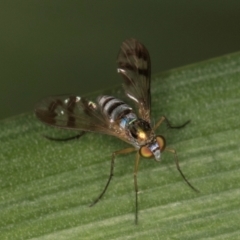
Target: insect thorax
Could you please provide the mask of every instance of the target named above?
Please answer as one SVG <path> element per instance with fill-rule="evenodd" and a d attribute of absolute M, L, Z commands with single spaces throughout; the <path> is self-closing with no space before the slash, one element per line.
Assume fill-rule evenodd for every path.
<path fill-rule="evenodd" d="M 143 146 L 148 144 L 153 141 L 153 140 L 155 136 L 153 131 L 149 123 L 142 119 L 137 118 L 128 123 L 128 129 L 131 134 L 131 135 L 135 140 L 136 145 L 137 143 L 137 147 Z"/>

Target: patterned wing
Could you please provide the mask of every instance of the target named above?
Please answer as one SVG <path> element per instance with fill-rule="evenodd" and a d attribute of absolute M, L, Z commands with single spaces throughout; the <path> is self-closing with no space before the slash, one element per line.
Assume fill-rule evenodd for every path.
<path fill-rule="evenodd" d="M 101 133 L 115 136 L 127 142 L 128 140 L 124 133 L 121 130 L 116 123 L 110 123 L 106 116 L 100 111 L 96 104 L 83 98 L 76 96 L 56 96 L 44 99 L 37 104 L 35 109 L 35 113 L 38 119 L 43 122 L 52 126 L 67 129 L 88 131 L 97 132 Z"/>
<path fill-rule="evenodd" d="M 135 102 L 139 110 L 139 116 L 146 121 L 150 122 L 151 101 L 150 84 L 151 68 L 150 57 L 148 52 L 144 45 L 143 45 L 135 39 L 127 39 L 122 43 L 120 51 L 117 59 L 118 67 L 117 71 L 123 76 L 124 82 L 123 86 L 125 91 L 126 95 Z"/>

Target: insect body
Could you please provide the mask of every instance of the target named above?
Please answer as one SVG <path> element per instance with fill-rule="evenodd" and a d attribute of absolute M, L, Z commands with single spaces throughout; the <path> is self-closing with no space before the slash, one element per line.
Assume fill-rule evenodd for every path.
<path fill-rule="evenodd" d="M 123 76 L 123 87 L 126 94 L 135 104 L 138 111 L 134 112 L 130 106 L 122 101 L 111 96 L 102 96 L 98 97 L 96 103 L 87 100 L 77 96 L 58 96 L 46 98 L 37 104 L 35 111 L 37 117 L 43 122 L 52 126 L 73 130 L 97 132 L 114 136 L 132 145 L 131 147 L 117 151 L 112 154 L 110 173 L 108 180 L 104 189 L 99 196 L 90 206 L 92 206 L 99 201 L 106 191 L 113 175 L 114 167 L 114 162 L 116 155 L 136 152 L 136 157 L 134 171 L 135 201 L 136 205 L 135 218 L 136 224 L 138 220 L 138 192 L 137 175 L 140 156 L 147 158 L 153 158 L 157 161 L 160 161 L 161 153 L 165 150 L 173 153 L 176 165 L 178 170 L 185 181 L 193 190 L 198 191 L 186 179 L 179 166 L 176 150 L 165 147 L 166 143 L 164 137 L 159 135 L 155 135 L 155 131 L 165 120 L 169 128 L 180 128 L 185 126 L 189 121 L 180 126 L 172 126 L 166 117 L 162 116 L 155 126 L 151 125 L 150 113 L 151 108 L 150 77 L 151 71 L 149 54 L 146 48 L 135 39 L 127 39 L 122 44 L 117 60 L 118 66 L 117 71 Z"/>
<path fill-rule="evenodd" d="M 165 141 L 163 137 L 160 136 L 156 137 L 153 130 L 150 125 L 150 123 L 140 118 L 133 112 L 132 108 L 122 101 L 115 98 L 111 96 L 100 96 L 97 100 L 100 107 L 101 111 L 108 119 L 110 123 L 118 124 L 118 129 L 115 131 L 119 131 L 125 135 L 127 141 L 131 144 L 137 149 L 140 149 L 139 153 L 144 157 L 149 157 L 154 156 L 157 161 L 161 160 L 160 159 L 160 151 L 164 149 L 165 145 Z"/>

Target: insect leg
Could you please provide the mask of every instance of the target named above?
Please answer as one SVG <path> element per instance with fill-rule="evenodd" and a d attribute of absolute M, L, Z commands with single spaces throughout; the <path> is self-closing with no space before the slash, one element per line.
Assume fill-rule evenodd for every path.
<path fill-rule="evenodd" d="M 44 137 L 48 139 L 48 140 L 57 141 L 67 141 L 71 140 L 78 139 L 86 133 L 87 132 L 83 131 L 82 132 L 74 136 L 66 138 L 55 138 L 47 136 L 44 135 Z"/>
<path fill-rule="evenodd" d="M 140 157 L 139 152 L 137 152 L 136 157 L 134 171 L 134 179 L 135 195 L 135 224 L 139 223 L 138 222 L 138 190 L 137 177 L 139 162 Z"/>
<path fill-rule="evenodd" d="M 176 166 L 182 177 L 188 185 L 190 187 L 195 191 L 197 192 L 201 192 L 192 185 L 191 184 L 186 178 L 182 171 L 181 171 L 178 159 L 177 154 L 175 149 L 167 148 L 165 148 L 165 152 L 166 151 L 170 152 L 174 154 L 174 158 L 175 160 Z"/>
<path fill-rule="evenodd" d="M 184 127 L 189 123 L 190 123 L 191 120 L 186 121 L 186 122 L 179 126 L 172 126 L 169 120 L 165 117 L 166 122 L 167 126 L 168 127 L 174 129 L 179 129 Z"/>
<path fill-rule="evenodd" d="M 164 116 L 163 115 L 154 127 L 154 131 L 155 130 L 164 122 L 162 121 L 166 121 L 167 127 L 173 129 L 179 129 L 185 127 L 189 122 L 190 124 L 190 120 L 186 121 L 186 122 L 179 126 L 175 126 L 171 125 L 170 121 Z"/>
<path fill-rule="evenodd" d="M 107 182 L 103 190 L 96 200 L 92 203 L 90 204 L 90 208 L 91 207 L 97 203 L 102 197 L 105 193 L 107 189 L 114 174 L 114 162 L 116 155 L 123 154 L 131 153 L 132 152 L 137 150 L 134 148 L 125 148 L 127 149 L 123 149 L 118 151 L 113 152 L 112 155 L 110 171 L 110 174 Z"/>

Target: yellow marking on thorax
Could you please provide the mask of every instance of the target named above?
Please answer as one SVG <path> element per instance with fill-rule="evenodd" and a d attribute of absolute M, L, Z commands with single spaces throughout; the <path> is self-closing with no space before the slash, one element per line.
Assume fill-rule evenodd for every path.
<path fill-rule="evenodd" d="M 138 137 L 143 140 L 146 139 L 146 133 L 143 131 L 139 131 L 138 133 Z"/>

